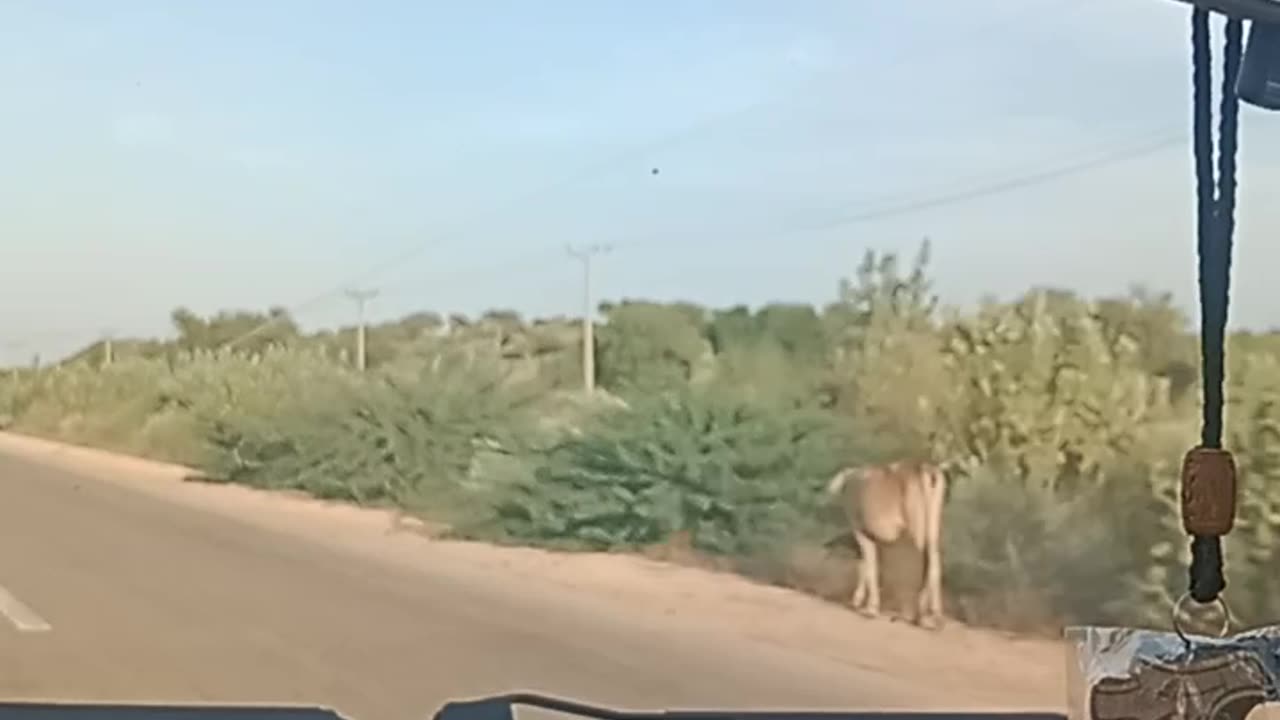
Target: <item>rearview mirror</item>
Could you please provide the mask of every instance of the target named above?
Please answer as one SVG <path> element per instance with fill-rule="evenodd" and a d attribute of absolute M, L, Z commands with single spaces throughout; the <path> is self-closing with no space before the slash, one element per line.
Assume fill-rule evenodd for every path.
<path fill-rule="evenodd" d="M 1273 111 L 1280 110 L 1280 24 L 1254 20 L 1250 25 L 1236 89 L 1241 101 L 1257 107 Z"/>

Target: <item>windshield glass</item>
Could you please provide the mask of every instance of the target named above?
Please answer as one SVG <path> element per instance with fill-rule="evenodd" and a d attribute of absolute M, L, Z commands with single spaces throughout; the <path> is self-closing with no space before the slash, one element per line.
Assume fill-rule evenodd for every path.
<path fill-rule="evenodd" d="M 0 273 L 0 528 L 21 541 L 0 544 L 0 697 L 320 703 L 362 720 L 428 713 L 447 700 L 527 688 L 627 708 L 1064 709 L 1064 624 L 1164 626 L 1186 583 L 1187 546 L 1178 512 L 1178 465 L 1200 430 L 1188 6 L 1171 0 L 869 3 L 744 0 L 177 3 L 133 0 L 97 4 L 47 0 L 1 6 L 0 230 L 8 238 Z M 1231 612 L 1246 626 L 1276 617 L 1273 479 L 1280 481 L 1280 350 L 1267 274 L 1280 263 L 1272 222 L 1280 125 L 1261 111 L 1243 111 L 1225 435 L 1241 470 L 1240 513 L 1226 547 Z"/>

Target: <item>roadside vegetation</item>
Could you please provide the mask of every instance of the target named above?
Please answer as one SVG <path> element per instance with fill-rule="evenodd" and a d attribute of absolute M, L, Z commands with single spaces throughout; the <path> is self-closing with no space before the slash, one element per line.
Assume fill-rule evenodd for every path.
<path fill-rule="evenodd" d="M 1064 290 L 1040 289 L 964 312 L 938 306 L 931 290 L 926 245 L 911 263 L 871 252 L 826 307 L 778 304 L 752 310 L 630 300 L 603 304 L 596 359 L 599 388 L 591 397 L 582 393 L 578 327 L 569 319 L 526 320 L 506 310 L 471 319 L 422 313 L 369 329 L 367 371 L 355 370 L 353 328 L 306 335 L 278 309 L 275 325 L 232 350 L 216 349 L 266 320 L 266 314 L 233 311 L 206 318 L 181 309 L 173 312 L 174 340 L 116 340 L 110 363 L 97 345 L 51 367 L 11 369 L 0 387 L 0 422 L 15 431 L 179 462 L 199 469 L 212 481 L 291 490 L 359 504 L 393 506 L 449 527 L 455 536 L 557 548 L 667 553 L 843 600 L 853 584 L 850 551 L 828 542 L 842 534 L 839 513 L 824 502 L 821 487 L 843 465 L 913 457 L 940 462 L 954 479 L 943 522 L 947 610 L 964 621 L 1016 630 L 1046 630 L 1071 622 L 1131 622 L 1167 626 L 1167 607 L 1183 588 L 1186 551 L 1177 510 L 1177 464 L 1198 435 L 1198 352 L 1187 319 L 1162 295 L 1137 290 L 1125 297 L 1086 299 Z M 1280 576 L 1276 572 L 1280 511 L 1280 334 L 1240 334 L 1230 340 L 1229 441 L 1243 472 L 1240 518 L 1226 545 L 1232 610 L 1245 624 L 1280 614 Z"/>

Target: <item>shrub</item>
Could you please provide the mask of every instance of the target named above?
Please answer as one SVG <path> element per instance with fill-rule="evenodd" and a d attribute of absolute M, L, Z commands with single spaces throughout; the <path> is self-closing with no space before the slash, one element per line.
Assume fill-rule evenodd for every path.
<path fill-rule="evenodd" d="M 546 454 L 544 461 L 527 481 L 514 486 L 498 507 L 493 521 L 507 537 L 531 542 L 595 549 L 633 549 L 662 542 L 675 533 L 688 533 L 696 550 L 716 555 L 739 556 L 759 553 L 782 541 L 814 530 L 822 485 L 842 460 L 836 422 L 830 417 L 807 411 L 774 412 L 715 389 L 667 393 L 629 409 L 607 415 L 589 432 L 563 440 Z"/>
<path fill-rule="evenodd" d="M 534 436 L 531 411 L 537 387 L 512 381 L 498 364 L 463 353 L 445 352 L 427 363 L 405 362 L 366 376 L 347 371 L 321 371 L 313 375 L 298 373 L 279 378 L 272 394 L 263 389 L 258 402 L 230 405 L 200 419 L 205 436 L 213 451 L 207 469 L 214 478 L 263 488 L 300 490 L 322 498 L 441 511 L 459 506 L 484 485 L 474 482 L 473 466 L 482 453 L 520 455 Z"/>

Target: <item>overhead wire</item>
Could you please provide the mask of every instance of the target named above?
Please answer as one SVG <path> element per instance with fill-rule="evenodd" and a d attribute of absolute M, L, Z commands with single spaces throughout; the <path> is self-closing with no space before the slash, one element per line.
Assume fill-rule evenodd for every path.
<path fill-rule="evenodd" d="M 1170 130 L 1158 133 L 1146 133 L 1137 141 L 1107 144 L 1084 159 L 1053 163 L 1041 163 L 1020 172 L 991 179 L 965 182 L 960 188 L 927 193 L 914 193 L 909 197 L 881 204 L 833 210 L 820 219 L 803 222 L 791 222 L 754 234 L 752 240 L 772 240 L 792 237 L 796 234 L 826 231 L 852 225 L 897 217 L 1001 195 L 1088 173 L 1145 156 L 1185 143 L 1186 130 Z M 563 248 L 540 247 L 498 262 L 432 274 L 431 277 L 470 275 L 562 254 Z M 96 330 L 47 332 L 6 343 L 11 348 L 19 345 L 28 346 L 40 338 L 90 337 L 101 332 Z M 616 249 L 646 249 L 654 243 L 612 243 Z M 666 242 L 686 242 L 685 238 L 674 237 Z M 742 240 L 742 236 L 732 236 L 735 243 Z M 421 282 L 424 278 L 415 278 L 414 283 Z M 394 287 L 387 292 L 396 293 Z"/>
<path fill-rule="evenodd" d="M 859 211 L 830 219 L 814 229 L 826 229 L 898 216 L 975 200 L 1049 183 L 1155 153 L 1161 150 L 1181 144 L 1185 138 L 1185 133 L 1180 132 L 1145 141 L 1127 148 L 1092 159 L 1057 165 L 1014 177 L 983 184 L 965 189 Z"/>
<path fill-rule="evenodd" d="M 1145 133 L 1135 140 L 1108 144 L 1086 154 L 1086 158 L 1039 164 L 1012 174 L 1004 174 L 992 179 L 971 180 L 954 189 L 919 193 L 885 203 L 833 209 L 820 214 L 820 219 L 792 220 L 775 227 L 750 234 L 746 237 L 726 234 L 728 240 L 739 243 L 745 239 L 767 241 L 792 238 L 799 233 L 820 232 L 862 223 L 872 222 L 1007 194 L 1081 175 L 1154 154 L 1163 150 L 1184 145 L 1186 140 L 1186 130 L 1170 128 L 1162 132 Z M 469 275 L 544 257 L 562 254 L 562 249 L 543 247 L 523 254 L 517 258 L 505 258 L 500 262 L 471 267 L 462 272 Z M 673 236 L 661 242 L 615 242 L 610 245 L 617 250 L 645 250 L 660 245 L 688 242 L 686 237 Z M 438 273 L 437 276 L 456 274 L 451 271 Z"/>
<path fill-rule="evenodd" d="M 593 163 L 561 179 L 518 196 L 498 212 L 490 208 L 462 226 L 470 225 L 494 215 L 503 214 L 546 195 L 623 166 L 630 165 L 645 157 L 685 142 L 722 127 L 725 123 L 779 104 L 791 98 L 794 93 L 784 93 L 705 120 L 653 142 L 615 154 L 601 161 Z M 290 314 L 302 313 L 321 302 L 338 296 L 353 284 L 360 283 L 391 268 L 399 267 L 428 249 L 462 238 L 462 233 L 446 233 L 444 237 L 416 243 L 340 283 L 308 298 L 290 308 Z M 1043 5 L 1021 5 L 1021 11 L 979 25 L 970 31 L 976 35 L 988 33 L 1027 15 L 1042 15 L 1056 6 L 1069 6 L 1074 12 L 1082 3 L 1078 0 L 1051 0 Z M 273 318 L 226 343 L 223 347 L 232 348 L 268 330 L 281 320 Z M 904 47 L 901 53 L 892 57 L 887 67 L 891 69 L 905 61 L 921 58 L 921 54 L 916 47 Z"/>
<path fill-rule="evenodd" d="M 1144 134 L 1141 139 L 1093 155 L 1083 160 L 1073 160 L 1035 167 L 1014 175 L 968 183 L 959 189 L 917 194 L 913 197 L 847 209 L 837 209 L 824 214 L 820 219 L 789 223 L 755 234 L 760 239 L 780 239 L 801 232 L 819 232 L 862 223 L 877 221 L 1006 194 L 1072 177 L 1157 153 L 1163 150 L 1182 145 L 1186 138 L 1186 130 L 1171 130 L 1166 132 Z M 639 247 L 640 242 L 614 244 L 620 249 Z M 673 238 L 674 242 L 683 242 L 684 238 Z"/>

